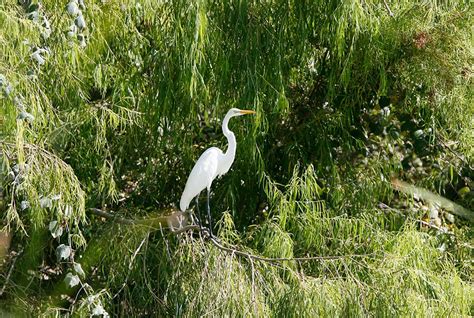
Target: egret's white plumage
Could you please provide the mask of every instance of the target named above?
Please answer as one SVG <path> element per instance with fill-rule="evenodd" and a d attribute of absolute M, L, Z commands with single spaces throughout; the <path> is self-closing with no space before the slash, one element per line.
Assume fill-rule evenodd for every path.
<path fill-rule="evenodd" d="M 219 175 L 219 163 L 222 159 L 218 160 L 224 156 L 222 151 L 215 147 L 213 147 L 206 150 L 200 157 L 193 168 L 189 176 L 184 190 L 181 197 L 180 204 L 180 209 L 184 212 L 188 207 L 192 199 L 198 195 L 204 188 L 210 189 L 212 182 Z"/>
<path fill-rule="evenodd" d="M 226 152 L 224 153 L 219 148 L 211 147 L 204 152 L 197 161 L 192 170 L 189 176 L 184 190 L 181 197 L 180 204 L 180 209 L 184 212 L 189 206 L 191 200 L 197 196 L 202 190 L 207 189 L 209 193 L 213 181 L 216 177 L 224 175 L 230 168 L 235 158 L 236 148 L 237 145 L 235 135 L 229 130 L 228 125 L 230 118 L 247 114 L 254 114 L 254 111 L 246 110 L 241 110 L 236 108 L 232 108 L 227 113 L 223 121 L 222 127 L 223 133 L 228 138 L 228 147 Z"/>

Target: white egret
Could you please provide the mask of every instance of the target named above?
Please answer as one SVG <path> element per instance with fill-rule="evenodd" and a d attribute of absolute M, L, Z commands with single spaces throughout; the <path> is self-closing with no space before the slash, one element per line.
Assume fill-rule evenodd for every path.
<path fill-rule="evenodd" d="M 228 147 L 225 153 L 217 147 L 212 147 L 206 150 L 200 157 L 195 164 L 188 178 L 180 200 L 180 210 L 184 212 L 189 206 L 191 199 L 196 198 L 196 206 L 199 214 L 198 201 L 199 194 L 202 190 L 207 189 L 207 214 L 209 222 L 210 235 L 212 236 L 212 226 L 210 214 L 209 198 L 211 185 L 215 178 L 223 175 L 228 172 L 235 158 L 236 148 L 237 144 L 235 136 L 233 132 L 229 130 L 228 125 L 230 118 L 248 114 L 255 114 L 254 110 L 241 110 L 236 108 L 232 108 L 227 112 L 222 124 L 222 130 L 228 141 Z M 202 221 L 199 219 L 201 226 L 202 228 Z"/>

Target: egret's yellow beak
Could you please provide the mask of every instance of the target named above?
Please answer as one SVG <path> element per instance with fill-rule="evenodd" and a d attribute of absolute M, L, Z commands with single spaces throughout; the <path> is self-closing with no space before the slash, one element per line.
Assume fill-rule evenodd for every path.
<path fill-rule="evenodd" d="M 256 112 L 252 110 L 240 110 L 240 113 L 244 115 L 247 114 L 256 114 Z"/>

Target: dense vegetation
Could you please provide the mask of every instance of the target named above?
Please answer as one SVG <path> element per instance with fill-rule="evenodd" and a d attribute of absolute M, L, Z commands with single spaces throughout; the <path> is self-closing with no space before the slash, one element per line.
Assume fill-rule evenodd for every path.
<path fill-rule="evenodd" d="M 3 224 L 0 236 L 0 313 L 52 316 L 274 316 L 303 317 L 326 316 L 474 316 L 474 234 L 471 214 L 474 208 L 473 6 L 470 1 L 297 0 L 253 1 L 155 1 L 105 1 L 5 0 L 0 3 L 0 209 Z M 238 141 L 237 159 L 228 174 L 214 183 L 210 202 L 220 246 L 190 230 L 176 235 L 152 221 L 175 210 L 189 172 L 201 152 L 211 145 L 227 147 L 219 125 L 230 107 L 254 109 L 257 115 L 230 121 Z M 449 204 L 441 205 L 406 188 L 426 190 Z M 106 211 L 114 218 L 96 216 L 90 208 Z"/>

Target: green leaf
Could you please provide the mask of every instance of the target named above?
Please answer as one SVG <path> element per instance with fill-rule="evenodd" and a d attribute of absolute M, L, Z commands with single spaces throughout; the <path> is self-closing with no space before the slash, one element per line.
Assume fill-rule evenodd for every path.
<path fill-rule="evenodd" d="M 60 261 L 63 259 L 68 259 L 71 254 L 71 247 L 67 245 L 63 244 L 62 244 L 58 246 L 56 250 L 56 254 L 59 261 Z"/>
<path fill-rule="evenodd" d="M 81 264 L 77 263 L 74 263 L 73 267 L 74 267 L 75 272 L 79 275 L 84 278 L 85 277 L 85 273 L 82 268 Z"/>
<path fill-rule="evenodd" d="M 71 273 L 68 273 L 65 278 L 64 280 L 67 285 L 72 288 L 73 287 L 77 286 L 80 282 L 80 278 L 78 276 Z"/>
<path fill-rule="evenodd" d="M 49 223 L 49 227 L 48 227 L 50 232 L 54 239 L 55 238 L 60 237 L 63 233 L 63 227 L 56 221 L 52 221 Z"/>

